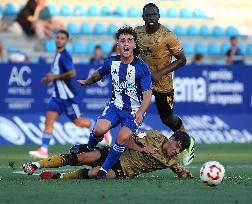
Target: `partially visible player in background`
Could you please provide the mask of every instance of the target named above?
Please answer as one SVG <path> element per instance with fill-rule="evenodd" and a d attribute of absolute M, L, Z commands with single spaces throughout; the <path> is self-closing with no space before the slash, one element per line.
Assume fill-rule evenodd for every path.
<path fill-rule="evenodd" d="M 42 79 L 42 84 L 47 85 L 53 81 L 54 91 L 50 100 L 47 108 L 45 125 L 44 134 L 42 138 L 42 146 L 35 151 L 29 151 L 29 155 L 39 158 L 48 158 L 48 148 L 50 140 L 52 136 L 53 130 L 53 125 L 62 112 L 64 112 L 74 124 L 80 127 L 84 127 L 89 128 L 91 125 L 91 120 L 82 118 L 78 103 L 76 97 L 77 93 L 73 85 L 73 81 L 76 75 L 73 62 L 71 56 L 65 48 L 69 38 L 68 32 L 64 30 L 59 30 L 56 35 L 56 43 L 57 51 L 52 64 L 50 73 L 47 73 Z"/>
<path fill-rule="evenodd" d="M 244 54 L 240 48 L 239 49 L 238 42 L 238 38 L 236 36 L 232 36 L 231 38 L 230 36 L 230 46 L 231 46 L 229 50 L 228 50 L 226 54 L 227 58 L 226 63 L 230 65 L 244 64 L 244 58 L 245 60 Z"/>
<path fill-rule="evenodd" d="M 154 3 L 149 3 L 144 6 L 142 15 L 145 25 L 136 27 L 135 29 L 137 33 L 137 43 L 139 47 L 140 56 L 150 67 L 152 73 L 153 87 L 153 94 L 155 97 L 155 103 L 159 113 L 161 119 L 164 124 L 170 128 L 174 132 L 178 130 L 185 131 L 182 120 L 177 116 L 173 114 L 173 104 L 174 96 L 173 83 L 173 79 L 172 72 L 182 67 L 186 64 L 186 58 L 184 54 L 183 49 L 180 42 L 174 33 L 169 30 L 159 23 L 160 16 L 159 9 Z M 189 148 L 185 151 L 185 164 L 189 164 L 193 160 L 194 156 L 194 140 L 195 139 L 191 138 L 191 144 Z M 174 57 L 177 59 L 172 62 L 172 57 Z"/>

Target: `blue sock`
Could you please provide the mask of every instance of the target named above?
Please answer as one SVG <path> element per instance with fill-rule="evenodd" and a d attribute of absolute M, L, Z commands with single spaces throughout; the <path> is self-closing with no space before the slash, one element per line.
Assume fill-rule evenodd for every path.
<path fill-rule="evenodd" d="M 93 149 L 95 148 L 97 144 L 103 140 L 103 137 L 98 137 L 93 134 L 93 132 L 91 132 L 90 135 L 88 143 L 88 149 L 92 150 Z"/>
<path fill-rule="evenodd" d="M 48 149 L 49 143 L 52 136 L 52 134 L 44 133 L 43 137 L 42 138 L 42 146 L 40 146 L 46 149 Z"/>
<path fill-rule="evenodd" d="M 124 151 L 125 149 L 124 145 L 121 145 L 116 143 L 114 144 L 112 149 L 110 149 L 109 153 L 106 159 L 101 168 L 101 169 L 106 171 L 107 172 L 117 163 L 120 157 Z"/>

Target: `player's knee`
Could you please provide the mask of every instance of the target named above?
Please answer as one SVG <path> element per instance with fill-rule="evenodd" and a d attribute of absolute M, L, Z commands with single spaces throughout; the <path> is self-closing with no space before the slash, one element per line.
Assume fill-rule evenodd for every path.
<path fill-rule="evenodd" d="M 98 137 L 102 137 L 105 133 L 107 133 L 109 129 L 106 127 L 100 125 L 96 125 L 93 130 L 93 134 Z"/>
<path fill-rule="evenodd" d="M 122 137 L 118 136 L 116 142 L 119 144 L 123 145 L 127 142 L 129 138 L 124 136 L 120 136 Z"/>

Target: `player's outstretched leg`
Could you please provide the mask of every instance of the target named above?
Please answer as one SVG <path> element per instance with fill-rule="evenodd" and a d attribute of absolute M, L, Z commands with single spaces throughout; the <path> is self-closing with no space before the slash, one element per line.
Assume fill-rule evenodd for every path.
<path fill-rule="evenodd" d="M 60 173 L 46 171 L 44 173 L 43 171 L 40 175 L 40 178 L 43 179 L 47 180 L 50 179 L 60 179 L 61 175 Z"/>
<path fill-rule="evenodd" d="M 26 174 L 31 175 L 38 169 L 43 168 L 55 168 L 64 166 L 69 165 L 73 165 L 73 166 L 77 165 L 78 161 L 78 158 L 76 154 L 60 154 L 62 155 L 58 155 L 47 158 L 49 159 L 44 159 L 37 162 L 32 162 L 23 164 L 23 169 Z"/>
<path fill-rule="evenodd" d="M 55 172 L 45 171 L 40 174 L 40 178 L 43 179 L 90 179 L 90 178 L 88 174 L 89 169 L 85 169 L 85 168 L 83 169 L 79 169 L 75 171 L 66 173 L 59 173 Z"/>

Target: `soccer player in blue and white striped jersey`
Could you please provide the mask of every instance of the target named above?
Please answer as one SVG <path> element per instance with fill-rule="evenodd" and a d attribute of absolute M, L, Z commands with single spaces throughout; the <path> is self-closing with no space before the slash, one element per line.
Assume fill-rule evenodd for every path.
<path fill-rule="evenodd" d="M 76 125 L 80 127 L 90 127 L 91 121 L 87 119 L 82 118 L 78 103 L 76 97 L 77 93 L 73 85 L 73 81 L 76 75 L 73 62 L 71 56 L 65 48 L 68 41 L 69 35 L 65 30 L 59 30 L 56 35 L 56 43 L 57 51 L 51 66 L 51 70 L 42 80 L 43 85 L 47 85 L 52 82 L 54 89 L 52 96 L 49 102 L 46 114 L 46 118 L 45 125 L 44 134 L 42 138 L 42 146 L 38 150 L 29 152 L 30 155 L 39 158 L 48 158 L 48 148 L 50 140 L 52 136 L 53 129 L 53 125 L 62 112 L 66 113 L 69 119 Z"/>
<path fill-rule="evenodd" d="M 126 145 L 133 133 L 136 133 L 142 122 L 146 111 L 151 101 L 152 89 L 151 73 L 147 64 L 141 59 L 134 55 L 134 51 L 137 47 L 136 40 L 136 32 L 130 27 L 126 27 L 118 30 L 117 35 L 117 46 L 121 56 L 114 56 L 107 59 L 103 66 L 99 69 L 89 78 L 85 80 L 78 80 L 79 84 L 85 86 L 92 84 L 100 80 L 107 75 L 111 77 L 112 81 L 112 96 L 109 104 L 105 108 L 98 120 L 90 136 L 88 144 L 88 149 L 93 150 L 100 141 L 102 141 L 104 134 L 111 129 L 121 124 L 121 127 L 118 133 L 115 143 L 111 149 L 96 178 L 105 178 L 108 171 L 119 159 L 120 155 L 124 152 Z"/>

